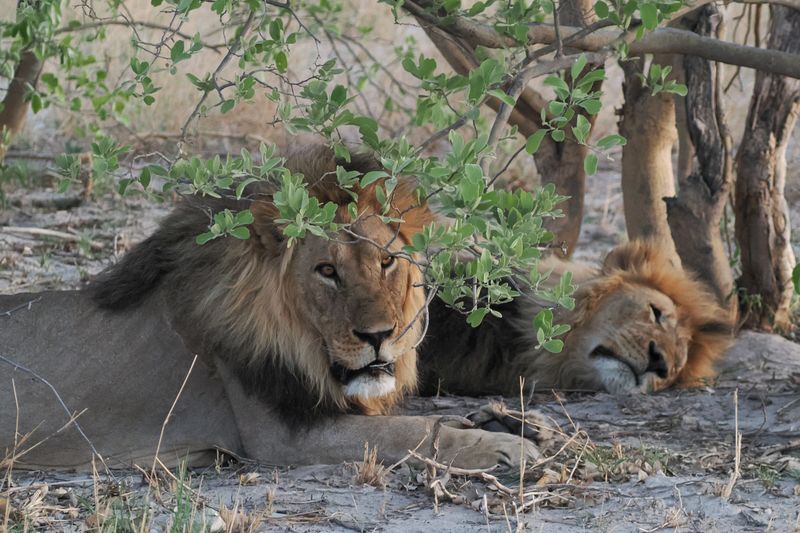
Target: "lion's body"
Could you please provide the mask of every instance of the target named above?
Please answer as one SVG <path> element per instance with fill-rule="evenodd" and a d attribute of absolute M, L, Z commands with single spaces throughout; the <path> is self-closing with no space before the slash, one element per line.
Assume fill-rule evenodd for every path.
<path fill-rule="evenodd" d="M 155 451 L 162 425 L 194 358 L 177 334 L 167 326 L 170 319 L 159 299 L 145 300 L 135 313 L 122 314 L 101 310 L 83 293 L 75 291 L 0 296 L 0 309 L 11 314 L 0 319 L 0 355 L 34 372 L 51 383 L 67 407 L 77 415 L 78 424 L 111 467 L 147 460 Z M 19 438 L 31 436 L 16 447 L 19 453 L 46 437 L 50 438 L 16 461 L 33 467 L 85 467 L 92 461 L 91 449 L 74 425 L 56 434 L 69 420 L 69 415 L 61 406 L 55 392 L 22 369 L 14 369 L 6 362 L 0 362 L 2 379 L 0 390 L 0 448 L 13 449 L 15 431 Z M 197 361 L 165 432 L 161 448 L 162 459 L 173 464 L 188 453 L 193 463 L 213 461 L 215 447 L 237 451 L 241 446 L 232 411 L 221 382 L 203 361 Z"/>

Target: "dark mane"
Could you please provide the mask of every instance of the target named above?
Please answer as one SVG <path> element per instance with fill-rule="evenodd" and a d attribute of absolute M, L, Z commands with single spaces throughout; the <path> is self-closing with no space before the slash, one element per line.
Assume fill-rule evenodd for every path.
<path fill-rule="evenodd" d="M 206 196 L 185 196 L 168 216 L 163 219 L 155 232 L 124 255 L 122 259 L 99 274 L 86 290 L 99 307 L 112 310 L 121 310 L 135 306 L 161 284 L 166 276 L 188 262 L 194 270 L 206 267 L 213 258 L 225 253 L 225 238 L 220 238 L 203 245 L 204 248 L 214 248 L 216 253 L 201 253 L 194 239 L 208 229 L 213 214 L 224 209 L 239 211 L 249 208 L 253 203 L 249 199 L 236 200 L 232 191 L 223 191 L 223 199 L 218 199 Z M 350 162 L 334 158 L 330 149 L 319 146 L 288 156 L 287 165 L 292 171 L 305 173 L 311 195 L 343 204 L 350 199 L 349 193 L 338 187 L 334 174 L 337 164 L 349 171 L 355 170 L 364 173 L 381 168 L 380 164 L 371 154 L 357 153 L 353 154 Z M 250 188 L 245 196 L 270 195 L 274 189 L 271 185 L 260 184 Z"/>
<path fill-rule="evenodd" d="M 102 271 L 86 289 L 98 306 L 105 309 L 120 310 L 135 306 L 146 296 L 159 286 L 166 274 L 175 270 L 181 262 L 208 257 L 208 254 L 192 253 L 192 248 L 198 248 L 194 238 L 208 229 L 211 214 L 226 208 L 233 210 L 247 209 L 249 202 L 195 197 L 185 197 L 169 215 L 164 218 L 155 232 L 124 255 L 120 261 Z M 204 245 L 217 247 L 214 242 Z"/>

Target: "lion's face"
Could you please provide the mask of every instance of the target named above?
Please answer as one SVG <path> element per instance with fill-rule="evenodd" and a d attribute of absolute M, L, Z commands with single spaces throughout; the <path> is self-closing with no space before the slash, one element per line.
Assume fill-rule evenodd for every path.
<path fill-rule="evenodd" d="M 687 361 L 690 333 L 679 321 L 679 312 L 674 302 L 663 293 L 647 286 L 627 285 L 618 288 L 598 301 L 589 319 L 578 327 L 570 337 L 574 342 L 569 348 L 570 366 L 580 367 L 584 371 L 577 373 L 586 377 L 585 387 L 616 393 L 635 391 L 647 392 L 661 389 L 673 384 Z"/>
<path fill-rule="evenodd" d="M 609 254 L 601 270 L 589 276 L 575 293 L 576 309 L 560 317 L 561 321 L 571 324 L 572 330 L 564 337 L 565 347 L 561 354 L 541 353 L 536 361 L 536 374 L 542 386 L 569 389 L 606 391 L 611 393 L 650 392 L 672 386 L 695 386 L 714 376 L 713 363 L 725 350 L 732 340 L 731 316 L 717 304 L 714 296 L 699 282 L 680 268 L 675 268 L 653 242 L 633 242 L 618 247 Z"/>
<path fill-rule="evenodd" d="M 338 207 L 334 221 L 347 225 L 345 229 L 326 239 L 309 234 L 291 245 L 283 234 L 281 217 L 268 194 L 251 204 L 257 239 L 252 239 L 249 272 L 261 277 L 257 300 L 261 313 L 250 313 L 251 321 L 237 320 L 246 326 L 242 331 L 258 331 L 257 345 L 277 355 L 292 372 L 312 385 L 324 400 L 342 407 L 349 405 L 369 414 L 386 413 L 404 394 L 417 388 L 417 361 L 416 348 L 422 334 L 422 319 L 426 302 L 421 271 L 402 250 L 423 227 L 432 221 L 433 215 L 416 193 L 416 182 L 406 177 L 398 178 L 385 206 L 378 201 L 375 189 L 382 181 L 357 190 L 357 217 L 352 219 L 351 192 L 338 187 L 332 151 L 322 147 L 310 154 L 309 162 L 292 161 L 292 168 L 299 168 L 310 179 L 309 194 L 321 203 L 334 202 Z M 249 301 L 240 298 L 230 309 L 248 309 Z M 364 173 L 373 169 L 371 160 L 356 168 Z M 242 285 L 251 287 L 255 280 L 244 275 Z"/>
<path fill-rule="evenodd" d="M 422 333 L 421 312 L 425 299 L 418 268 L 406 258 L 398 255 L 405 243 L 392 228 L 385 224 L 374 214 L 360 220 L 350 228 L 353 233 L 340 232 L 332 241 L 310 236 L 297 244 L 289 274 L 298 292 L 297 310 L 300 317 L 317 332 L 324 347 L 332 375 L 340 382 L 347 396 L 364 398 L 382 396 L 395 392 L 398 360 L 414 351 Z"/>

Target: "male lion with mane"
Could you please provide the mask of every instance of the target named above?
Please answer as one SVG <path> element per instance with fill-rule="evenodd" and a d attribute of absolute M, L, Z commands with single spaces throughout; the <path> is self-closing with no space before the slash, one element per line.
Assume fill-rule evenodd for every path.
<path fill-rule="evenodd" d="M 186 198 L 153 234 L 98 277 L 87 290 L 0 296 L 0 365 L 14 363 L 0 383 L 0 443 L 17 468 L 88 468 L 96 451 L 110 467 L 152 462 L 155 453 L 166 464 L 208 465 L 219 450 L 277 464 L 337 463 L 359 458 L 367 440 L 383 461 L 396 461 L 437 434 L 439 459 L 466 468 L 518 465 L 521 447 L 526 461 L 539 457 L 535 443 L 513 435 L 437 424 L 439 417 L 389 415 L 402 396 L 417 389 L 418 379 L 417 347 L 421 341 L 426 297 L 420 270 L 402 254 L 402 247 L 434 216 L 416 200 L 414 181 L 402 177 L 390 198 L 390 215 L 403 222 L 383 222 L 373 186 L 358 191 L 358 219 L 352 221 L 346 207 L 352 196 L 338 188 L 334 176 L 337 162 L 328 148 L 313 147 L 288 158 L 286 167 L 304 174 L 313 198 L 338 204 L 337 221 L 353 224 L 328 240 L 311 235 L 288 247 L 269 189 L 244 200 Z M 538 349 L 530 320 L 543 306 L 525 299 L 505 305 L 503 319 L 489 319 L 476 331 L 465 325 L 463 316 L 436 303 L 430 311 L 429 340 L 421 347 L 422 386 L 428 391 L 438 387 L 469 394 L 514 393 L 521 374 L 538 386 L 612 391 L 655 390 L 675 383 L 690 385 L 712 374 L 711 364 L 724 350 L 731 336 L 723 314 L 700 284 L 666 263 L 652 246 L 632 243 L 613 252 L 600 272 L 585 269 L 575 311 L 560 318 L 572 325 L 563 354 L 548 354 Z M 253 211 L 252 239 L 219 238 L 199 247 L 194 238 L 207 229 L 211 213 L 224 208 Z M 365 172 L 379 168 L 372 158 L 357 156 L 345 168 Z M 79 417 L 67 425 L 66 407 Z"/>

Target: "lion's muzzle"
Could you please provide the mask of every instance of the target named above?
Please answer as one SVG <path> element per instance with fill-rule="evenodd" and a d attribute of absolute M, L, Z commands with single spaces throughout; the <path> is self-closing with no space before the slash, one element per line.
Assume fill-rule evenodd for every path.
<path fill-rule="evenodd" d="M 598 345 L 591 351 L 590 356 L 604 389 L 611 393 L 623 393 L 637 390 L 644 391 L 652 389 L 654 378 L 667 379 L 669 372 L 664 354 L 659 348 L 655 341 L 650 341 L 647 350 L 647 357 L 637 357 L 629 353 L 627 357 L 623 354 L 605 345 Z"/>

